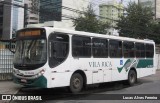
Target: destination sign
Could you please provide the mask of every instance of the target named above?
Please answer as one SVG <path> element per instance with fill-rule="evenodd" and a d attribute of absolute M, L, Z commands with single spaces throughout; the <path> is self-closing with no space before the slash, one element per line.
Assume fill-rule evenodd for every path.
<path fill-rule="evenodd" d="M 39 30 L 35 30 L 31 31 L 23 31 L 19 33 L 20 38 L 21 37 L 30 36 L 37 36 L 41 35 L 41 31 Z"/>
<path fill-rule="evenodd" d="M 16 36 L 21 37 L 36 37 L 39 36 L 37 37 L 44 35 L 45 31 L 46 30 L 40 29 L 27 29 L 29 30 L 23 29 L 25 30 L 18 31 L 18 35 Z"/>

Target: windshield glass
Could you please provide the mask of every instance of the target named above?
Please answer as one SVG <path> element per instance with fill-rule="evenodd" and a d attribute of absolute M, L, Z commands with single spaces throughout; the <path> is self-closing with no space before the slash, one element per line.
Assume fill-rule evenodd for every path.
<path fill-rule="evenodd" d="M 33 68 L 31 69 L 37 69 L 33 67 L 34 66 L 36 66 L 38 69 L 37 65 L 38 66 L 39 65 L 40 66 L 44 65 L 47 60 L 47 55 L 46 57 L 47 53 L 46 44 L 46 39 L 35 39 L 33 40 L 18 40 L 16 43 L 16 50 L 14 60 L 14 66 L 15 66 L 20 69 L 22 69 L 19 67 L 23 67 L 24 70 L 24 67 L 30 67 L 31 65 Z"/>

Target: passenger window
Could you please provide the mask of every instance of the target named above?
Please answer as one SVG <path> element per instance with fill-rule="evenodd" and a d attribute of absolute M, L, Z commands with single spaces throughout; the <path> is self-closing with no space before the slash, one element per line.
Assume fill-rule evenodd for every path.
<path fill-rule="evenodd" d="M 150 44 L 146 44 L 146 58 L 153 58 L 154 54 L 154 45 Z"/>
<path fill-rule="evenodd" d="M 92 45 L 93 57 L 96 58 L 107 58 L 108 56 L 108 40 L 104 39 L 93 38 L 92 40 L 93 46 Z"/>
<path fill-rule="evenodd" d="M 73 36 L 72 39 L 72 53 L 73 57 L 75 57 L 82 58 L 80 57 L 84 58 L 91 57 L 91 38 L 89 37 L 77 36 Z"/>
<path fill-rule="evenodd" d="M 135 43 L 131 42 L 124 41 L 123 44 L 123 52 L 124 58 L 131 58 L 135 57 L 135 53 L 134 44 Z"/>
<path fill-rule="evenodd" d="M 67 58 L 69 51 L 69 36 L 65 34 L 58 33 L 54 33 L 50 35 L 49 38 L 49 56 L 50 54 L 49 59 L 49 65 L 50 67 L 54 67 L 60 64 Z"/>
<path fill-rule="evenodd" d="M 113 58 L 121 58 L 122 56 L 122 41 L 114 40 L 110 40 L 109 43 L 109 49 L 110 57 Z"/>
<path fill-rule="evenodd" d="M 135 45 L 136 57 L 139 58 L 144 58 L 145 56 L 145 45 L 142 43 L 136 43 Z"/>

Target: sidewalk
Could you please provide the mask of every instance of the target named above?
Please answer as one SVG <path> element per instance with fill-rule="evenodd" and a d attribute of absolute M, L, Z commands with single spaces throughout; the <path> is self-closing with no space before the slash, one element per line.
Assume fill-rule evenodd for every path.
<path fill-rule="evenodd" d="M 22 86 L 17 84 L 13 83 L 13 81 L 0 81 L 0 94 L 4 95 L 7 94 L 8 95 L 12 94 L 13 95 L 17 93 Z M 0 100 L 0 103 L 10 103 L 10 101 L 4 101 Z"/>
<path fill-rule="evenodd" d="M 0 81 L 0 94 L 16 94 L 22 86 L 17 84 L 13 83 L 13 81 Z"/>

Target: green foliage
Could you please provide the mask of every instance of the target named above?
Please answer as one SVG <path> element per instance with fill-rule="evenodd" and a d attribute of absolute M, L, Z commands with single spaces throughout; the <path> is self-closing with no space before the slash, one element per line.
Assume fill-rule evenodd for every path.
<path fill-rule="evenodd" d="M 151 34 L 149 38 L 153 40 L 158 44 L 160 44 L 160 23 L 153 23 L 151 26 L 152 32 L 152 36 Z"/>
<path fill-rule="evenodd" d="M 158 34 L 160 37 L 160 30 L 158 29 L 160 26 L 160 25 L 155 24 L 153 18 L 153 13 L 151 8 L 149 7 L 144 7 L 140 4 L 136 4 L 134 1 L 133 3 L 129 3 L 128 8 L 126 8 L 126 10 L 127 14 L 121 17 L 119 21 L 118 20 L 117 29 L 119 30 L 120 36 L 124 36 L 128 37 L 139 38 L 143 39 L 146 38 L 155 40 L 157 43 L 160 42 L 160 39 L 157 38 Z"/>
<path fill-rule="evenodd" d="M 104 23 L 102 22 L 97 18 L 96 17 L 96 16 L 92 7 L 90 6 L 89 5 L 87 11 L 82 14 L 74 20 L 73 21 L 74 25 L 76 30 L 81 31 L 96 33 L 106 34 L 107 32 L 107 30 L 106 30 L 109 26 L 109 24 L 108 23 Z"/>

